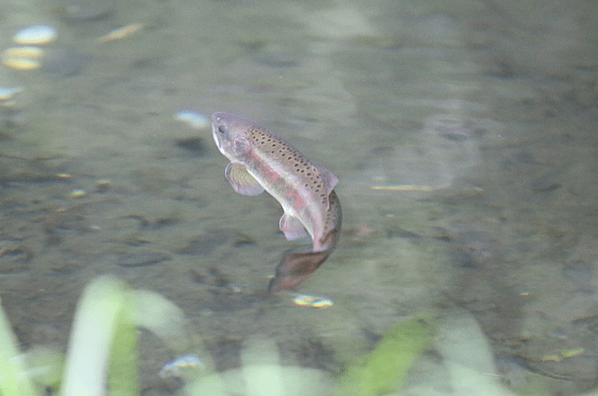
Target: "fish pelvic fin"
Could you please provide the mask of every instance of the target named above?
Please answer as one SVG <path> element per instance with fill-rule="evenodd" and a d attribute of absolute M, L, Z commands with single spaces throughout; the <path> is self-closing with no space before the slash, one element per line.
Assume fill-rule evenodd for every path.
<path fill-rule="evenodd" d="M 318 269 L 321 265 L 330 255 L 334 249 L 340 233 L 338 230 L 334 229 L 327 235 L 326 239 L 330 239 L 331 242 L 326 250 L 316 252 L 290 253 L 285 254 L 276 269 L 275 277 L 270 281 L 268 291 L 273 292 L 291 289 L 295 288 L 308 278 L 314 272 Z"/>

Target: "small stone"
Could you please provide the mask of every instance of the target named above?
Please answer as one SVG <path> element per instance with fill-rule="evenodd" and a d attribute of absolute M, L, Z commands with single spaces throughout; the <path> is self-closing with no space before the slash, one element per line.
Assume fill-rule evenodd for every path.
<path fill-rule="evenodd" d="M 35 25 L 26 28 L 20 31 L 13 37 L 13 41 L 18 44 L 23 45 L 41 45 L 49 43 L 56 39 L 56 30 L 52 27 L 48 25 Z"/>

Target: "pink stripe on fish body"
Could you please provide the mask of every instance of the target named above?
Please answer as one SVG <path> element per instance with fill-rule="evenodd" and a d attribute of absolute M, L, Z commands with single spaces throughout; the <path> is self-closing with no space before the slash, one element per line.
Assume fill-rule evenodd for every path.
<path fill-rule="evenodd" d="M 286 197 L 291 200 L 292 200 L 293 204 L 293 207 L 295 211 L 300 212 L 301 210 L 305 205 L 303 198 L 299 192 L 299 191 L 292 189 L 290 190 L 289 190 Z"/>
<path fill-rule="evenodd" d="M 318 240 L 324 231 L 323 222 L 328 204 L 326 189 L 323 185 L 323 180 L 320 176 L 321 170 L 317 168 L 300 152 L 291 146 L 282 139 L 261 128 L 251 128 L 247 137 L 251 143 L 251 153 L 246 157 L 245 164 L 249 172 L 257 179 L 267 192 L 279 201 L 285 212 L 299 218 L 314 241 L 314 249 L 322 250 Z"/>
<path fill-rule="evenodd" d="M 270 168 L 266 162 L 260 160 L 260 157 L 254 154 L 254 152 L 252 149 L 252 155 L 248 158 L 247 163 L 255 163 L 256 173 L 260 174 L 262 178 L 266 180 L 271 185 L 272 185 L 282 176 L 274 170 L 275 169 Z"/>

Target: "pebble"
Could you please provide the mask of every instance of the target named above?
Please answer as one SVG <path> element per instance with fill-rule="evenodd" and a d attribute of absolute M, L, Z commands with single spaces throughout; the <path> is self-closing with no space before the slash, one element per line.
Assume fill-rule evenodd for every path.
<path fill-rule="evenodd" d="M 185 122 L 193 128 L 196 129 L 201 129 L 208 128 L 211 124 L 210 120 L 206 117 L 196 112 L 188 110 L 183 110 L 177 112 L 174 117 L 176 120 Z"/>
<path fill-rule="evenodd" d="M 86 195 L 86 191 L 81 189 L 77 189 L 75 190 L 74 190 L 70 193 L 70 197 L 73 198 L 81 198 L 85 196 Z"/>
<path fill-rule="evenodd" d="M 108 190 L 110 186 L 111 183 L 109 179 L 100 179 L 102 180 L 98 180 L 95 185 L 96 187 L 96 191 L 100 192 L 104 192 Z"/>
<path fill-rule="evenodd" d="M 0 102 L 3 102 L 8 101 L 14 98 L 15 94 L 16 94 L 23 91 L 23 87 L 19 86 L 14 86 L 16 87 L 0 87 Z"/>
<path fill-rule="evenodd" d="M 293 300 L 296 305 L 303 306 L 307 306 L 317 308 L 324 308 L 328 307 L 333 306 L 333 302 L 329 299 L 321 297 L 305 295 L 297 295 Z"/>
<path fill-rule="evenodd" d="M 56 30 L 52 27 L 48 25 L 35 25 L 23 29 L 16 34 L 13 38 L 14 42 L 21 45 L 41 45 L 49 43 L 56 39 Z"/>
<path fill-rule="evenodd" d="M 41 65 L 41 59 L 44 53 L 44 52 L 41 48 L 34 46 L 25 46 L 21 47 L 12 47 L 5 50 L 2 55 L 2 64 L 16 70 L 31 70 L 39 68 Z"/>
<path fill-rule="evenodd" d="M 198 357 L 194 355 L 186 355 L 176 359 L 173 361 L 168 363 L 160 370 L 159 375 L 162 378 L 172 378 L 170 377 L 180 378 L 182 375 L 182 370 L 187 369 L 203 369 L 204 365 Z"/>

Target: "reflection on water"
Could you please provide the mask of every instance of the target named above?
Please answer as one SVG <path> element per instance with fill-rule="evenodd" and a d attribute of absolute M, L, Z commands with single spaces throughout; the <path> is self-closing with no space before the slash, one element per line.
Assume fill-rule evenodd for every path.
<path fill-rule="evenodd" d="M 41 68 L 31 70 L 0 69 L 0 297 L 23 346 L 41 345 L 64 349 L 77 298 L 86 283 L 101 274 L 114 274 L 135 287 L 157 291 L 181 307 L 221 371 L 239 368 L 243 342 L 257 335 L 275 341 L 282 364 L 334 371 L 371 349 L 392 324 L 426 311 L 439 319 L 439 344 L 416 367 L 408 387 L 462 395 L 468 391 L 455 377 L 481 375 L 484 392 L 536 391 L 540 394 L 576 394 L 594 388 L 598 369 L 596 337 L 596 249 L 597 139 L 595 131 L 598 90 L 595 22 L 598 9 L 592 2 L 538 1 L 450 2 L 307 2 L 282 4 L 259 0 L 163 3 L 90 1 L 42 3 L 7 1 L 0 19 L 0 51 L 14 46 L 11 36 L 27 26 L 45 24 L 56 28 L 56 41 L 42 45 Z M 329 298 L 335 305 L 322 309 L 294 305 L 295 294 L 266 294 L 265 286 L 288 242 L 278 230 L 279 205 L 268 196 L 246 198 L 235 195 L 222 175 L 225 163 L 202 124 L 184 124 L 175 118 L 187 109 L 205 117 L 217 110 L 245 114 L 288 139 L 310 158 L 333 171 L 341 180 L 336 190 L 345 208 L 345 228 L 335 255 L 297 292 Z M 157 340 L 141 335 L 140 379 L 156 394 L 174 392 L 173 385 L 160 385 L 158 371 L 175 356 Z M 441 336 L 464 342 L 484 357 L 459 356 Z M 118 38 L 100 40 L 116 30 Z"/>

